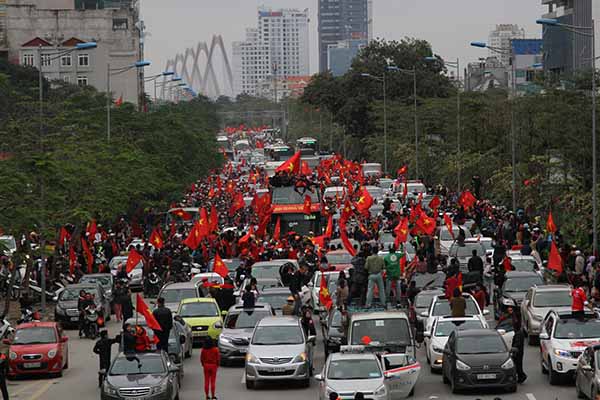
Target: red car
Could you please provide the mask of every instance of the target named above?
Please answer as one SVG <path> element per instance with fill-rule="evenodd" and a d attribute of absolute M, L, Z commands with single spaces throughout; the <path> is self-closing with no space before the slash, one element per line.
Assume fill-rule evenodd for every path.
<path fill-rule="evenodd" d="M 5 339 L 10 344 L 9 353 L 9 366 L 8 377 L 13 378 L 17 376 L 49 374 L 56 376 L 62 376 L 63 370 L 68 368 L 68 337 L 63 335 L 62 328 L 55 322 L 34 322 L 17 325 L 13 339 Z"/>

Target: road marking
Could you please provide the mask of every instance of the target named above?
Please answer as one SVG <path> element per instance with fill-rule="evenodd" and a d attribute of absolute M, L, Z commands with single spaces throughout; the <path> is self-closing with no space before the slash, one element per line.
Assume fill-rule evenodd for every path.
<path fill-rule="evenodd" d="M 9 394 L 12 396 L 16 396 L 23 392 L 28 390 L 36 386 L 36 383 L 29 383 L 31 384 L 22 385 L 24 386 L 17 384 L 12 384 L 15 386 L 20 387 L 19 389 L 15 391 L 11 391 Z M 10 383 L 8 387 L 12 386 L 10 385 Z"/>
<path fill-rule="evenodd" d="M 30 400 L 36 400 L 42 396 L 54 382 L 50 381 L 41 386 L 40 389 L 33 393 L 29 399 Z"/>
<path fill-rule="evenodd" d="M 526 398 L 527 396 L 528 400 L 536 400 L 536 397 L 531 393 L 526 393 Z"/>
<path fill-rule="evenodd" d="M 246 376 L 247 375 L 243 374 L 241 380 L 241 384 L 245 384 L 246 382 Z"/>

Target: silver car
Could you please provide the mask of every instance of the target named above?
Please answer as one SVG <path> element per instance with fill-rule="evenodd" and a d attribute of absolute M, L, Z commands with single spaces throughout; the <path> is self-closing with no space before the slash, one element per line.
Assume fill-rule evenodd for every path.
<path fill-rule="evenodd" d="M 544 286 L 534 286 L 529 289 L 521 305 L 521 313 L 523 321 L 523 326 L 528 336 L 529 344 L 537 344 L 542 321 L 549 311 L 554 310 L 559 312 L 563 311 L 567 312 L 570 311 L 572 302 L 571 295 L 571 288 L 567 285 L 546 285 Z"/>
<path fill-rule="evenodd" d="M 245 380 L 247 389 L 253 389 L 258 382 L 263 382 L 287 380 L 301 381 L 304 387 L 310 386 L 310 378 L 313 365 L 312 360 L 312 348 L 316 340 L 316 336 L 305 336 L 300 320 L 296 317 L 283 316 L 265 317 L 255 327 L 246 356 L 245 369 Z"/>
<path fill-rule="evenodd" d="M 575 377 L 577 398 L 597 399 L 600 394 L 600 345 L 594 345 L 585 349 L 585 350 L 579 358 Z"/>
<path fill-rule="evenodd" d="M 129 281 L 129 286 L 133 292 L 134 288 L 135 289 L 141 290 L 143 286 L 143 263 L 140 261 L 134 268 L 133 270 L 128 273 Z M 119 270 L 119 265 L 126 265 L 128 256 L 116 256 L 111 259 L 109 266 L 112 276 L 116 276 Z"/>
<path fill-rule="evenodd" d="M 165 306 L 173 312 L 177 312 L 181 300 L 192 298 L 199 298 L 203 297 L 201 292 L 198 287 L 198 285 L 192 282 L 179 282 L 175 283 L 169 283 L 163 286 L 158 294 L 158 298 L 164 298 L 165 302 Z"/>

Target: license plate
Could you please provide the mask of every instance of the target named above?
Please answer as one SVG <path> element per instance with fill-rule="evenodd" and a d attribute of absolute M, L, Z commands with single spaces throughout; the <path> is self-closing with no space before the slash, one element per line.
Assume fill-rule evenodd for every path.
<path fill-rule="evenodd" d="M 193 332 L 193 336 L 207 336 L 208 334 L 208 332 L 207 331 L 201 332 L 195 331 L 197 332 Z"/>
<path fill-rule="evenodd" d="M 286 369 L 282 367 L 275 367 L 277 368 L 272 368 L 271 371 L 274 372 L 284 372 Z"/>
<path fill-rule="evenodd" d="M 73 321 L 77 321 L 80 319 L 77 317 L 71 317 L 70 320 Z"/>
<path fill-rule="evenodd" d="M 482 380 L 496 379 L 496 374 L 478 374 L 477 377 L 477 379 Z"/>
<path fill-rule="evenodd" d="M 239 351 L 238 349 L 239 353 L 244 354 L 246 354 L 247 350 L 245 349 L 239 349 Z"/>
<path fill-rule="evenodd" d="M 32 363 L 24 363 L 23 366 L 25 368 L 40 368 L 41 366 L 41 362 L 34 362 Z"/>

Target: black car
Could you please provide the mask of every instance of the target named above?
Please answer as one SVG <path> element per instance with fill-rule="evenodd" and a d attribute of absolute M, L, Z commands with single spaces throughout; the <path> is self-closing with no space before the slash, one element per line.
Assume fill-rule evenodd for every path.
<path fill-rule="evenodd" d="M 260 293 L 258 301 L 262 303 L 270 304 L 275 311 L 276 315 L 282 315 L 282 310 L 283 306 L 287 303 L 287 300 L 291 295 L 289 288 L 264 288 Z"/>
<path fill-rule="evenodd" d="M 442 374 L 444 383 L 451 385 L 453 394 L 462 389 L 491 388 L 503 388 L 510 392 L 515 392 L 517 388 L 517 376 L 515 366 L 510 353 L 502 337 L 497 331 L 486 329 L 471 329 L 473 330 L 454 331 L 450 336 L 444 349 L 442 361 Z"/>
<path fill-rule="evenodd" d="M 165 352 L 143 353 L 128 354 L 120 353 L 113 361 L 102 384 L 101 391 L 101 400 L 116 400 L 137 398 L 141 399 L 176 400 L 179 396 L 178 368 L 170 361 Z"/>
<path fill-rule="evenodd" d="M 502 287 L 496 287 L 494 291 L 494 315 L 497 320 L 510 304 L 520 306 L 528 291 L 533 286 L 540 286 L 546 284 L 538 272 L 512 271 L 505 273 Z"/>
<path fill-rule="evenodd" d="M 331 353 L 340 352 L 340 346 L 347 344 L 346 330 L 343 324 L 343 316 L 341 311 L 337 308 L 332 308 L 329 313 L 327 318 L 326 323 L 323 327 L 324 345 L 326 358 Z"/>
<path fill-rule="evenodd" d="M 55 321 L 63 324 L 63 326 L 72 325 L 77 325 L 79 320 L 78 302 L 80 290 L 82 290 L 93 295 L 97 310 L 104 319 L 109 320 L 111 313 L 110 301 L 106 296 L 104 289 L 97 283 L 81 283 L 79 284 L 67 285 L 63 291 L 59 294 L 55 308 Z"/>

